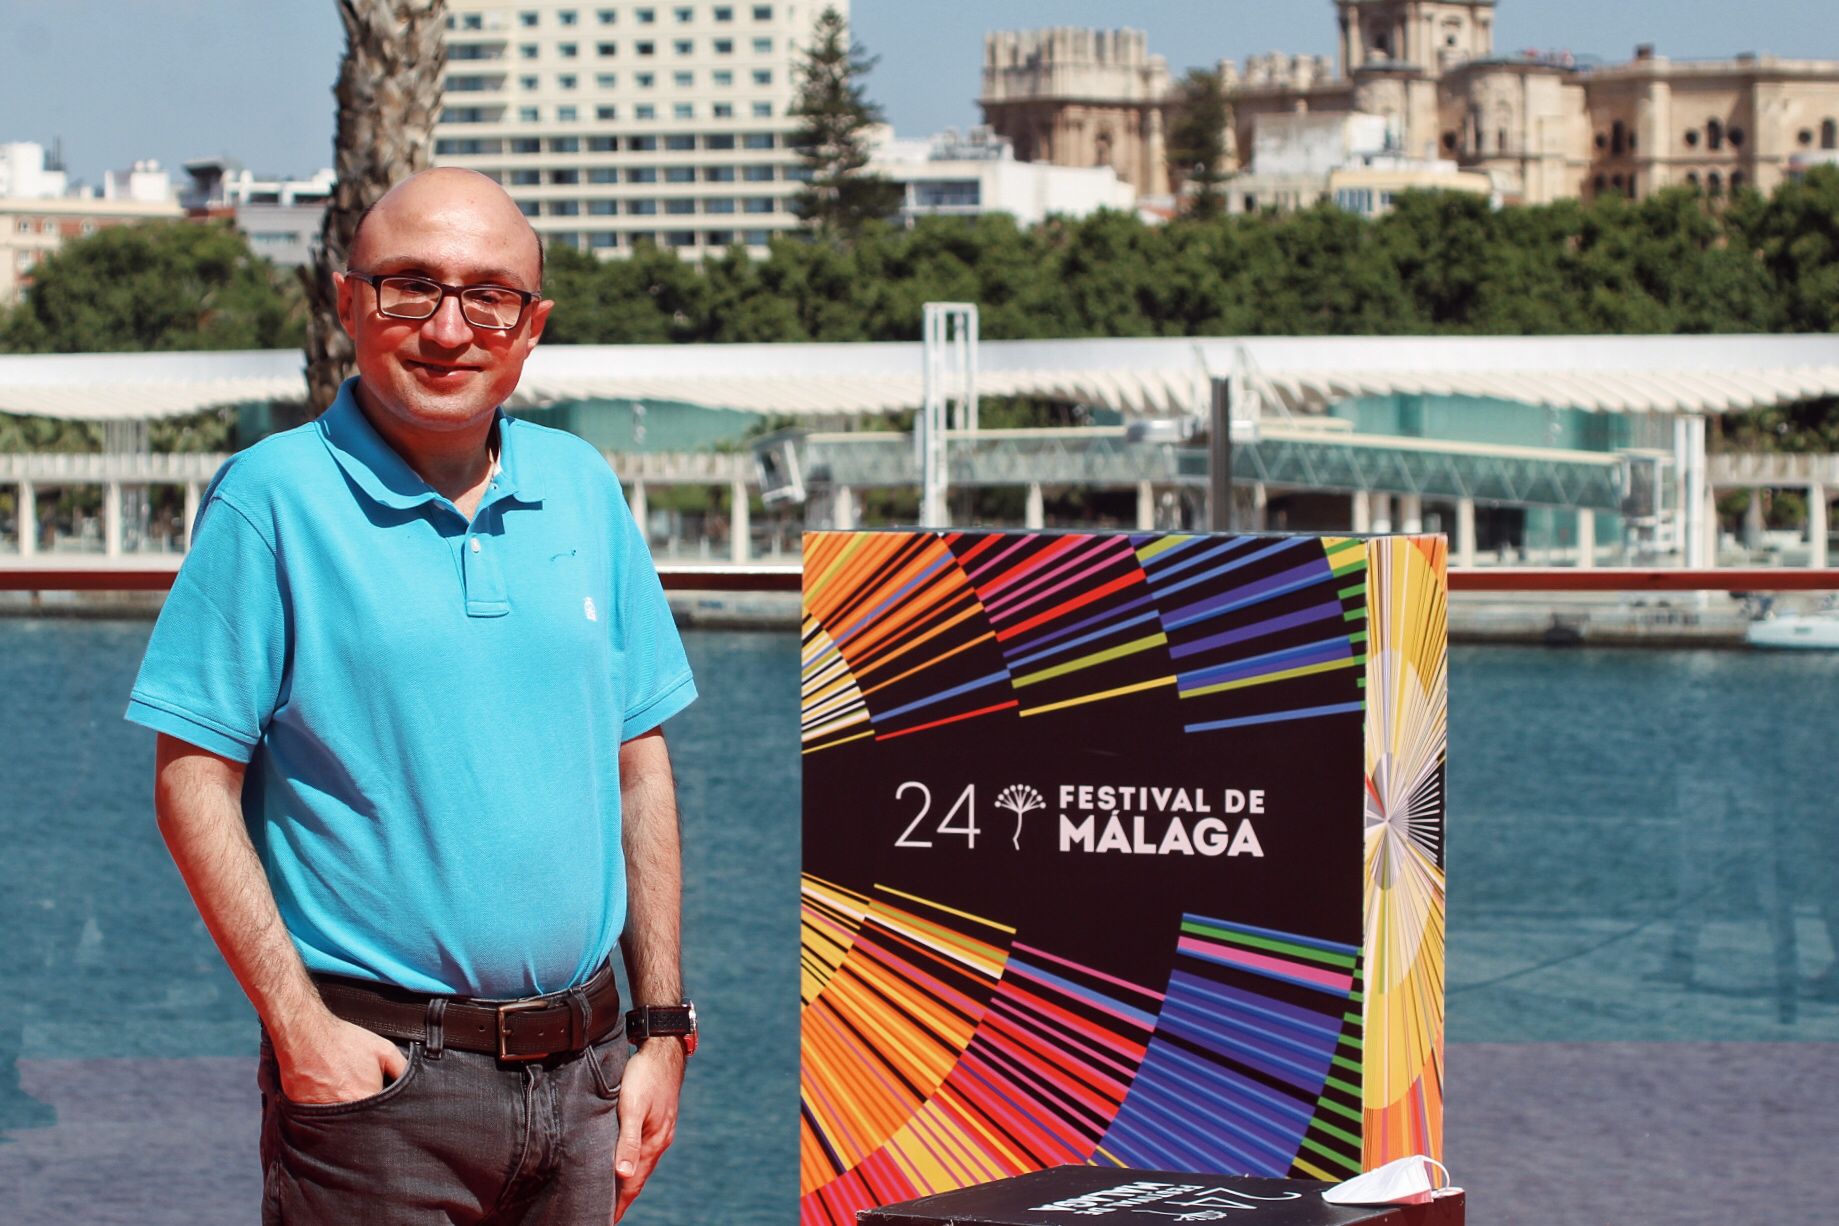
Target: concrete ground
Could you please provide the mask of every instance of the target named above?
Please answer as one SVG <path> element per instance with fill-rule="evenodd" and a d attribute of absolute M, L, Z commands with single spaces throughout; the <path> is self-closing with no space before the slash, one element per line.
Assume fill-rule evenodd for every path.
<path fill-rule="evenodd" d="M 1478 1223 L 1596 1226 L 1608 1222 L 1704 1223 L 1833 1221 L 1830 1184 L 1839 1150 L 1839 1043 L 1475 1043 L 1450 1045 L 1447 1161 Z M 22 1089 L 57 1110 L 56 1127 L 11 1130 L 0 1145 L 0 1186 L 6 1220 L 101 1226 L 234 1226 L 254 1221 L 259 1190 L 255 1144 L 257 1106 L 249 1060 L 208 1058 L 176 1060 L 25 1060 L 20 1062 Z M 745 1218 L 767 1224 L 775 1217 L 757 1205 Z M 660 1222 L 641 1203 L 630 1220 Z M 780 1220 L 791 1226 L 797 1210 L 789 1200 Z"/>

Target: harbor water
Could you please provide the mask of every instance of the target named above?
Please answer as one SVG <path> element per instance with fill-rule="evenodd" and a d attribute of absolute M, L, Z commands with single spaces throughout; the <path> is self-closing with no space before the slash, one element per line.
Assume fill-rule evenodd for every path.
<path fill-rule="evenodd" d="M 1766 1188 L 1772 1216 L 1830 1209 L 1820 1185 L 1839 1140 L 1839 1110 L 1820 1091 L 1839 1071 L 1839 753 L 1839 655 L 1471 646 L 1452 649 L 1449 776 L 1448 1160 L 1480 1221 L 1743 1220 L 1743 1198 Z M 253 1015 L 215 953 L 157 836 L 150 808 L 152 736 L 120 719 L 150 622 L 0 618 L 0 1190 L 9 1220 L 186 1224 L 252 1221 L 257 1197 Z M 686 1087 L 678 1142 L 628 1222 L 791 1224 L 797 1203 L 798 820 L 797 641 L 793 634 L 691 630 L 686 638 L 704 698 L 669 725 L 686 830 L 687 971 L 707 1036 Z M 1610 1211 L 1638 1188 L 1642 1212 Z"/>

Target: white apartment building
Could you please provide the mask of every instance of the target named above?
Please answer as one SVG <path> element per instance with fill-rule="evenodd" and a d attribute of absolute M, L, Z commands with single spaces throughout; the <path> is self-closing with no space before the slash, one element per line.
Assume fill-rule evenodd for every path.
<path fill-rule="evenodd" d="M 818 16 L 833 0 L 599 0 L 525 0 L 521 3 L 450 0 L 447 37 L 448 62 L 433 161 L 486 172 L 504 185 L 546 240 L 612 256 L 648 240 L 690 257 L 721 251 L 737 243 L 762 250 L 773 234 L 799 224 L 789 207 L 801 184 L 798 158 L 787 146 L 798 64 Z M 833 2 L 847 16 L 847 0 Z"/>
<path fill-rule="evenodd" d="M 103 189 L 97 194 L 70 188 L 65 171 L 35 142 L 0 144 L 0 306 L 12 305 L 29 289 L 37 263 L 60 249 L 68 239 L 86 236 L 108 226 L 181 218 L 183 214 L 176 200 L 168 173 L 155 161 L 136 162 L 129 170 L 106 172 Z"/>
<path fill-rule="evenodd" d="M 246 238 L 252 251 L 279 266 L 296 267 L 311 262 L 318 248 L 325 210 L 336 187 L 336 174 L 327 167 L 307 178 L 259 177 L 230 158 L 212 157 L 186 162 L 184 168 L 193 182 L 181 198 L 190 216 L 228 218 Z"/>
<path fill-rule="evenodd" d="M 869 171 L 902 184 L 904 195 L 899 219 L 908 226 L 921 216 L 965 216 L 1001 212 L 1013 215 L 1022 227 L 1036 225 L 1050 216 L 1083 217 L 1105 207 L 1128 213 L 1137 205 L 1137 191 L 1110 166 L 1072 167 L 1016 161 L 1011 141 L 979 126 L 962 135 L 951 129 L 925 140 L 897 139 L 885 127 L 874 142 Z"/>

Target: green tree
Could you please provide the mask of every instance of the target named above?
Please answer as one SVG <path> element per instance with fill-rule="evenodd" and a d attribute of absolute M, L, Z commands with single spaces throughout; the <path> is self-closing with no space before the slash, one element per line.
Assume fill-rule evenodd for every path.
<path fill-rule="evenodd" d="M 1219 215 L 1225 207 L 1222 186 L 1225 180 L 1226 130 L 1230 107 L 1220 72 L 1192 68 L 1173 90 L 1168 108 L 1167 155 L 1172 178 L 1179 185 L 1176 190 L 1184 196 L 1183 211 L 1191 216 L 1206 218 Z"/>
<path fill-rule="evenodd" d="M 225 224 L 178 221 L 108 228 L 69 243 L 37 266 L 31 294 L 0 322 L 0 347 L 11 352 L 99 352 L 279 348 L 300 344 L 304 313 L 300 292 L 263 259 L 252 254 L 243 236 Z"/>
<path fill-rule="evenodd" d="M 845 19 L 832 7 L 825 10 L 816 23 L 814 44 L 803 56 L 798 94 L 789 115 L 798 123 L 789 140 L 809 177 L 792 205 L 797 216 L 821 233 L 854 238 L 868 223 L 897 213 L 903 195 L 900 185 L 866 171 L 869 160 L 868 129 L 884 120 L 881 108 L 867 99 L 862 80 L 878 60 L 867 56 L 860 44 L 849 40 Z"/>

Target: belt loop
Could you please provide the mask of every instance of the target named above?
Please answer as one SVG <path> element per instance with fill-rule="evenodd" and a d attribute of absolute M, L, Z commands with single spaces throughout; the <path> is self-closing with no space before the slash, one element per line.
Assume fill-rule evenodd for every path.
<path fill-rule="evenodd" d="M 570 1049 L 578 1053 L 588 1047 L 592 1014 L 592 1007 L 583 988 L 574 987 L 567 990 L 566 997 L 571 1019 Z"/>
<path fill-rule="evenodd" d="M 446 996 L 434 996 L 429 999 L 426 1013 L 424 1054 L 428 1060 L 440 1060 L 444 1051 L 444 1015 L 448 1002 Z"/>

